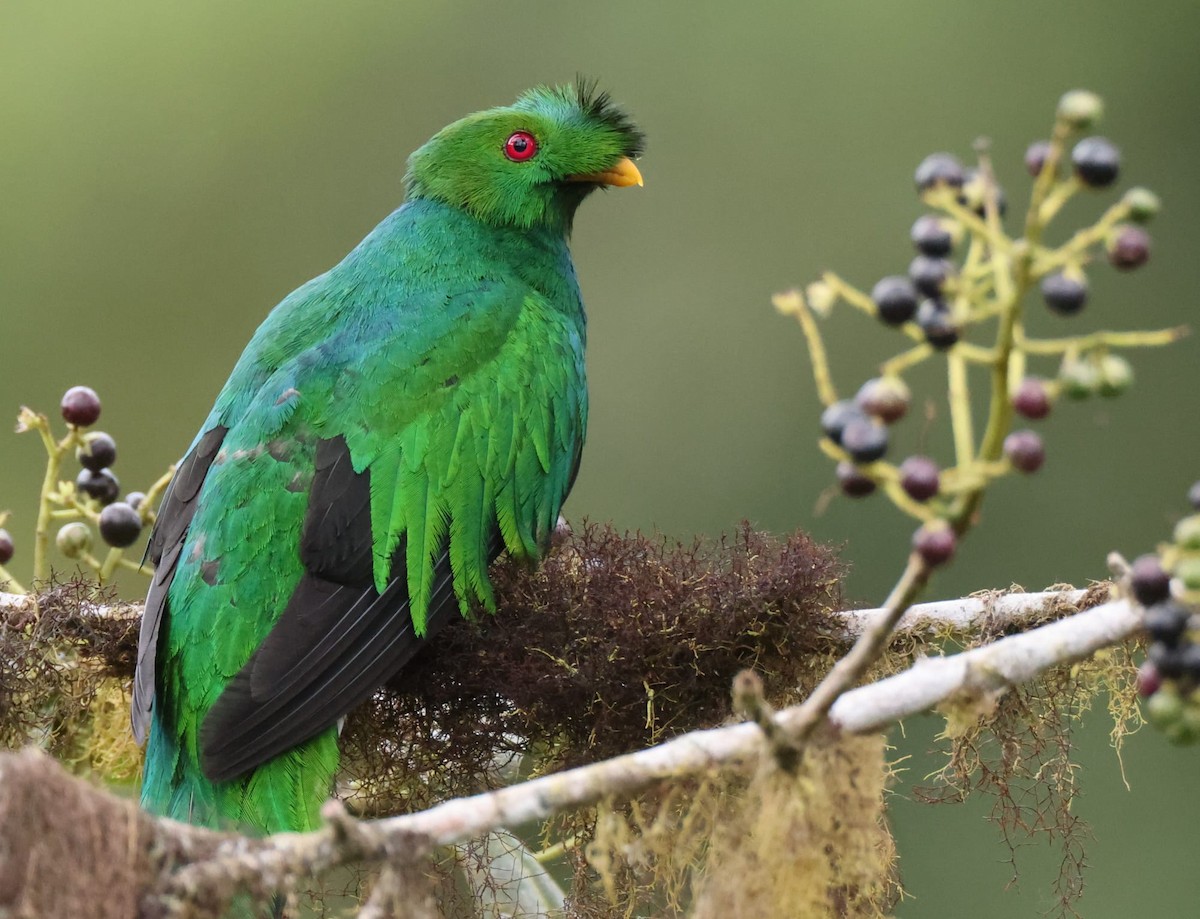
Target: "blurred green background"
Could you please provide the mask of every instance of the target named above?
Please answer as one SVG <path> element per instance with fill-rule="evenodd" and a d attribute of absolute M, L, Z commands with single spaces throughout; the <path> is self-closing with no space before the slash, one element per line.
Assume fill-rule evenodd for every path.
<path fill-rule="evenodd" d="M 598 196 L 583 209 L 575 237 L 576 260 L 590 310 L 591 427 L 584 465 L 567 513 L 687 537 L 730 529 L 742 518 L 780 533 L 800 527 L 845 548 L 849 598 L 876 603 L 897 576 L 912 526 L 880 500 L 813 511 L 833 472 L 815 446 L 817 405 L 800 330 L 770 309 L 769 294 L 831 268 L 865 287 L 909 262 L 908 226 L 919 213 L 911 173 L 925 153 L 946 148 L 967 155 L 976 136 L 991 135 L 1000 178 L 1018 204 L 1029 190 L 1020 157 L 1027 143 L 1047 133 L 1058 95 L 1085 86 L 1106 98 L 1104 132 L 1123 148 L 1124 182 L 1150 185 L 1164 198 L 1151 265 L 1124 277 L 1099 264 L 1092 274 L 1093 302 L 1074 325 L 1031 305 L 1035 333 L 1194 323 L 1200 244 L 1198 5 L 1193 3 L 885 2 L 606 4 L 314 2 L 3 0 L 0 13 L 0 414 L 11 419 L 22 402 L 52 412 L 68 384 L 91 384 L 106 401 L 102 424 L 121 444 L 117 471 L 128 487 L 143 487 L 184 449 L 252 330 L 283 294 L 336 261 L 400 201 L 405 156 L 439 127 L 469 111 L 506 102 L 531 83 L 597 76 L 649 133 L 644 189 Z M 1103 577 L 1109 549 L 1137 555 L 1165 536 L 1200 468 L 1195 337 L 1169 349 L 1134 355 L 1139 383 L 1125 400 L 1063 405 L 1045 425 L 1049 460 L 1039 476 L 1001 482 L 987 501 L 984 523 L 933 590 L 944 597 L 1015 582 L 1031 587 Z M 1075 810 L 1092 824 L 1083 916 L 1193 915 L 1200 888 L 1189 841 L 1200 813 L 1195 787 L 1200 751 L 1177 751 L 1149 730 L 1126 746 L 1127 793 L 1098 714 L 1080 736 L 1084 793 Z M 1045 911 L 1060 852 L 1040 838 L 1019 853 L 1020 883 L 1014 890 L 997 830 L 984 822 L 988 802 L 928 809 L 908 801 L 907 784 L 931 770 L 934 719 L 914 719 L 896 736 L 907 771 L 895 789 L 894 816 L 909 899 L 898 915 L 1008 917 Z M 15 575 L 26 574 L 42 452 L 33 438 L 0 435 L 0 506 L 14 510 Z M 877 325 L 845 310 L 825 324 L 837 382 L 849 393 L 898 342 Z M 1063 226 L 1091 220 L 1116 192 L 1074 202 Z M 940 409 L 926 447 L 945 455 L 947 423 Z M 921 424 L 909 422 L 899 450 L 917 449 Z M 938 377 L 917 375 L 925 396 L 936 397 Z"/>

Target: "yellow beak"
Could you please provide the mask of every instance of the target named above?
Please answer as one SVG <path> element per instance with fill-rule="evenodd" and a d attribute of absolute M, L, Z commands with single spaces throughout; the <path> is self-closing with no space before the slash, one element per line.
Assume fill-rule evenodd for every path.
<path fill-rule="evenodd" d="M 591 182 L 602 185 L 616 187 L 643 186 L 644 182 L 641 174 L 631 159 L 625 157 L 608 169 L 600 172 L 568 176 L 568 181 L 579 182 Z"/>

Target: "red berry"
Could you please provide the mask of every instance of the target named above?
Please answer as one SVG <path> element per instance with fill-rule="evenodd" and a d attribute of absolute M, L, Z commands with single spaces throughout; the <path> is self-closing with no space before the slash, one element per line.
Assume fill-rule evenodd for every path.
<path fill-rule="evenodd" d="M 1125 225 L 1120 228 L 1109 243 L 1108 256 L 1110 263 L 1116 268 L 1123 271 L 1136 269 L 1148 261 L 1150 253 L 1150 236 L 1141 226 Z"/>
<path fill-rule="evenodd" d="M 0 529 L 0 565 L 5 565 L 12 559 L 15 549 L 13 541 L 9 533 L 4 529 Z"/>
<path fill-rule="evenodd" d="M 101 411 L 101 403 L 95 391 L 85 386 L 75 386 L 68 390 L 63 396 L 60 407 L 63 418 L 70 424 L 82 427 L 90 426 L 99 418 Z"/>
<path fill-rule="evenodd" d="M 1031 430 L 1020 430 L 1009 434 L 1004 441 L 1003 448 L 1005 454 L 1016 469 L 1027 474 L 1035 472 L 1043 465 L 1045 456 L 1043 443 L 1041 437 Z"/>
<path fill-rule="evenodd" d="M 1031 143 L 1026 151 L 1024 159 L 1026 168 L 1030 175 L 1035 177 L 1040 174 L 1051 149 L 1051 144 L 1047 141 L 1042 140 Z"/>
<path fill-rule="evenodd" d="M 940 473 L 937 463 L 929 457 L 917 455 L 906 458 L 899 468 L 900 482 L 903 489 L 910 497 L 919 502 L 925 502 L 938 494 L 940 486 Z"/>
<path fill-rule="evenodd" d="M 876 490 L 876 483 L 869 477 L 860 471 L 854 464 L 842 461 L 838 465 L 836 471 L 837 479 L 843 493 L 850 497 L 858 498 L 867 496 Z"/>
<path fill-rule="evenodd" d="M 912 543 L 914 551 L 931 567 L 937 567 L 949 561 L 956 552 L 957 538 L 952 528 L 943 521 L 935 521 L 924 525 L 915 532 Z"/>
<path fill-rule="evenodd" d="M 1157 692 L 1162 683 L 1162 676 L 1152 662 L 1148 660 L 1142 664 L 1137 673 L 1137 690 L 1140 696 L 1148 697 Z"/>
<path fill-rule="evenodd" d="M 1020 384 L 1012 399 L 1015 410 L 1024 417 L 1035 420 L 1044 418 L 1050 413 L 1052 406 L 1049 391 L 1044 380 L 1034 377 L 1026 377 Z"/>

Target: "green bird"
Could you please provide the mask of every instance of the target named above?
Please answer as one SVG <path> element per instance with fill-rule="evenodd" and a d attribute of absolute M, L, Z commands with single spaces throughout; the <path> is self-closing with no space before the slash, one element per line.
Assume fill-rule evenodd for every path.
<path fill-rule="evenodd" d="M 141 802 L 152 812 L 194 823 L 268 833 L 313 829 L 338 769 L 337 722 L 400 670 L 445 623 L 476 605 L 495 608 L 487 568 L 500 553 L 536 561 L 544 552 L 579 466 L 586 425 L 585 316 L 568 242 L 577 206 L 597 187 L 642 185 L 634 159 L 642 151 L 643 135 L 605 94 L 585 85 L 532 88 L 511 105 L 472 114 L 444 128 L 409 157 L 405 201 L 334 268 L 296 289 L 271 312 L 249 342 L 177 471 L 162 504 L 147 551 L 156 566 L 141 628 L 131 721 L 139 742 L 148 738 Z"/>

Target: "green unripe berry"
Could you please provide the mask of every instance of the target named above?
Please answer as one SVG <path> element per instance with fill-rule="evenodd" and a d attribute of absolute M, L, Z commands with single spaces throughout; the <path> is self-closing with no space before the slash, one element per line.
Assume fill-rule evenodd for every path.
<path fill-rule="evenodd" d="M 1099 96 L 1087 90 L 1075 90 L 1066 93 L 1059 100 L 1056 114 L 1058 119 L 1075 129 L 1088 129 L 1097 123 L 1103 115 L 1103 102 Z"/>
<path fill-rule="evenodd" d="M 1200 514 L 1186 517 L 1180 520 L 1174 530 L 1174 542 L 1180 548 L 1186 550 L 1200 550 Z"/>
<path fill-rule="evenodd" d="M 84 524 L 80 522 L 73 522 L 65 525 L 59 530 L 56 539 L 56 544 L 60 552 L 69 559 L 77 559 L 90 550 L 92 543 L 92 534 L 90 529 Z"/>
<path fill-rule="evenodd" d="M 1129 218 L 1138 223 L 1146 223 L 1158 214 L 1161 208 L 1161 203 L 1159 197 L 1148 189 L 1141 187 L 1136 187 L 1127 191 L 1123 198 L 1123 202 L 1129 209 Z"/>
<path fill-rule="evenodd" d="M 1109 398 L 1119 396 L 1129 389 L 1134 380 L 1134 373 L 1131 365 L 1125 358 L 1114 354 L 1107 354 L 1101 360 L 1099 368 L 1099 395 Z"/>
<path fill-rule="evenodd" d="M 1173 572 L 1174 576 L 1180 581 L 1186 590 L 1200 592 L 1200 556 L 1188 556 L 1176 562 Z"/>
<path fill-rule="evenodd" d="M 1062 393 L 1069 398 L 1077 400 L 1089 398 L 1099 390 L 1101 382 L 1099 369 L 1090 361 L 1075 360 L 1066 363 L 1060 368 L 1059 377 Z"/>
<path fill-rule="evenodd" d="M 1182 716 L 1184 703 L 1174 688 L 1169 685 L 1164 685 L 1149 698 L 1146 704 L 1146 715 L 1148 720 L 1157 727 L 1164 730 L 1174 724 L 1178 723 Z"/>
<path fill-rule="evenodd" d="M 1194 744 L 1198 738 L 1194 725 L 1182 717 L 1163 729 L 1164 736 L 1174 745 L 1185 746 Z"/>

